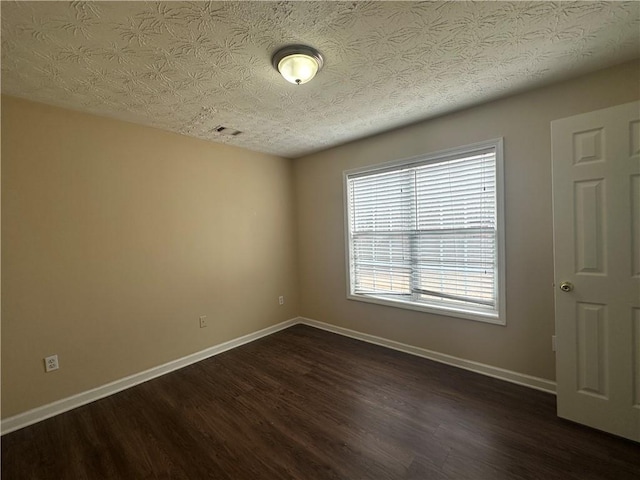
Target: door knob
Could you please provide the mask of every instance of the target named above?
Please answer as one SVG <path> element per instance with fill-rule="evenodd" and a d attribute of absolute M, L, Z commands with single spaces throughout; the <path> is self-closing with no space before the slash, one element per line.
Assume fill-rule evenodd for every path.
<path fill-rule="evenodd" d="M 562 282 L 560 285 L 560 289 L 564 292 L 570 292 L 574 289 L 574 285 L 572 283 L 568 282 Z"/>

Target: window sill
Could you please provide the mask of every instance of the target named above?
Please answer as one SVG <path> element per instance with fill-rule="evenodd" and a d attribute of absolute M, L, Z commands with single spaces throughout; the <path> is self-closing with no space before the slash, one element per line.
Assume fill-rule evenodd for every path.
<path fill-rule="evenodd" d="M 352 294 L 348 293 L 346 299 L 357 301 L 404 309 L 418 311 L 432 314 L 488 323 L 502 326 L 506 326 L 506 322 L 503 317 L 489 313 L 482 313 L 463 309 L 439 307 L 440 306 L 432 306 L 425 304 L 412 303 L 404 301 L 395 301 L 390 299 L 365 295 Z"/>

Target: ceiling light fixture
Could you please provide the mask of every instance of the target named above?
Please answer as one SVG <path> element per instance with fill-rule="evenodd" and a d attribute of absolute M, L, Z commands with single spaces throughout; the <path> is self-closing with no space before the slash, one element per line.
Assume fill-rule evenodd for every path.
<path fill-rule="evenodd" d="M 272 61 L 273 65 L 288 82 L 299 85 L 306 83 L 311 80 L 322 67 L 324 62 L 322 55 L 315 49 L 311 47 L 302 45 L 291 45 L 278 50 L 274 55 Z"/>

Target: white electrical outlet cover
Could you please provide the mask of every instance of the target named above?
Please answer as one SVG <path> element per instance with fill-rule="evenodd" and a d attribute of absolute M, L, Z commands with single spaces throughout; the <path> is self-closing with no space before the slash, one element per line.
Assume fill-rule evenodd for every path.
<path fill-rule="evenodd" d="M 44 358 L 45 362 L 45 368 L 46 372 L 50 372 L 51 371 L 56 370 L 59 368 L 58 357 L 57 355 L 54 355 Z"/>

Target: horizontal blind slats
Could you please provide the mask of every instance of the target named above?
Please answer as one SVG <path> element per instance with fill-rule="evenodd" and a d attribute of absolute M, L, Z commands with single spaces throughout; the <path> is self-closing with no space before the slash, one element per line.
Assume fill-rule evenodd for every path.
<path fill-rule="evenodd" d="M 348 179 L 351 270 L 354 292 L 373 295 L 404 295 L 419 300 L 495 307 L 497 302 L 496 281 L 497 261 L 496 228 L 496 182 L 495 149 L 473 154 L 401 167 L 397 169 L 358 175 Z"/>

